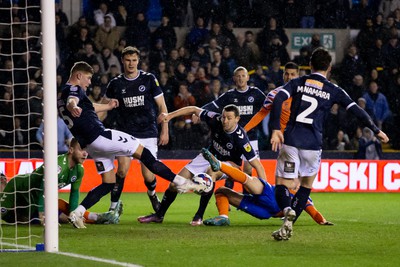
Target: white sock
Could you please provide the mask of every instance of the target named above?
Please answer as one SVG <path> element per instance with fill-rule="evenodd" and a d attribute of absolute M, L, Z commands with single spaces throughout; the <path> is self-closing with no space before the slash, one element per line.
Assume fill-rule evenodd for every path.
<path fill-rule="evenodd" d="M 90 220 L 97 221 L 98 217 L 98 214 L 94 212 L 90 212 L 88 216 L 89 221 Z"/>
<path fill-rule="evenodd" d="M 176 175 L 173 181 L 172 182 L 179 186 L 180 185 L 182 185 L 186 183 L 188 179 L 185 178 L 179 175 Z"/>
<path fill-rule="evenodd" d="M 84 212 L 85 214 L 86 208 L 84 206 L 80 205 L 74 210 L 74 211 L 82 216 L 83 216 Z"/>
<path fill-rule="evenodd" d="M 114 210 L 118 203 L 119 202 L 111 202 L 110 206 L 110 210 Z"/>

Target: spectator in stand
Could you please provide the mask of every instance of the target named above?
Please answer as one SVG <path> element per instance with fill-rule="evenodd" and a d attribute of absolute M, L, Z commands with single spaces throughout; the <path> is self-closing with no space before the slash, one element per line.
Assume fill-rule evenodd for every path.
<path fill-rule="evenodd" d="M 190 63 L 190 65 L 188 69 L 188 72 L 192 73 L 194 75 L 196 74 L 198 69 L 200 66 L 200 60 L 198 56 L 192 56 Z"/>
<path fill-rule="evenodd" d="M 163 61 L 165 62 L 167 59 L 167 53 L 165 49 L 164 48 L 164 44 L 162 39 L 158 39 L 155 44 L 153 48 L 150 51 L 149 56 L 149 60 L 150 66 L 149 66 L 152 71 L 154 71 L 157 69 L 160 62 Z"/>
<path fill-rule="evenodd" d="M 350 141 L 348 135 L 341 130 L 340 129 L 337 133 L 336 138 L 332 140 L 332 141 L 330 144 L 330 150 L 342 151 L 349 150 L 351 147 Z"/>
<path fill-rule="evenodd" d="M 195 76 L 196 80 L 194 86 L 191 91 L 196 100 L 196 104 L 199 106 L 202 106 L 210 102 L 211 102 L 211 97 L 209 85 L 210 85 L 210 81 L 207 75 L 206 69 L 202 67 L 199 67 L 197 72 Z"/>
<path fill-rule="evenodd" d="M 263 92 L 266 93 L 268 90 L 268 84 L 273 81 L 266 75 L 266 71 L 264 71 L 263 66 L 259 65 L 257 65 L 254 73 L 250 75 L 250 80 L 249 82 L 254 86 L 258 88 Z"/>
<path fill-rule="evenodd" d="M 204 18 L 202 17 L 197 17 L 196 20 L 195 25 L 189 32 L 186 38 L 186 47 L 192 52 L 196 51 L 199 45 L 201 45 L 207 40 L 209 32 L 204 23 Z"/>
<path fill-rule="evenodd" d="M 94 39 L 97 51 L 102 51 L 103 48 L 108 48 L 112 51 L 118 47 L 118 43 L 120 39 L 120 33 L 118 29 L 114 26 L 112 26 L 112 19 L 111 21 L 112 15 L 108 14 L 104 16 L 104 23 L 100 25 L 96 32 Z"/>
<path fill-rule="evenodd" d="M 223 79 L 220 75 L 220 72 L 218 67 L 216 66 L 212 66 L 211 69 L 209 77 L 210 81 L 217 79 L 218 80 L 222 83 L 223 83 Z"/>
<path fill-rule="evenodd" d="M 263 63 L 264 61 L 266 65 L 271 65 L 273 60 L 278 57 L 283 65 L 284 65 L 290 60 L 289 55 L 286 49 L 281 40 L 280 40 L 278 35 L 274 35 L 272 38 L 265 55 L 264 56 Z"/>
<path fill-rule="evenodd" d="M 246 69 L 250 69 L 250 70 L 254 68 L 255 60 L 255 56 L 252 51 L 246 44 L 244 35 L 242 33 L 238 33 L 240 34 L 237 34 L 237 47 L 233 47 L 233 56 L 238 65 L 245 67 Z"/>
<path fill-rule="evenodd" d="M 74 61 L 84 61 L 91 65 L 97 62 L 98 62 L 98 55 L 95 53 L 94 48 L 92 43 L 88 42 L 89 43 L 85 44 L 84 50 L 81 50 L 76 54 L 75 58 L 76 60 Z"/>
<path fill-rule="evenodd" d="M 163 41 L 163 46 L 168 54 L 171 50 L 176 48 L 177 37 L 174 29 L 170 24 L 170 20 L 168 16 L 167 15 L 163 15 L 161 21 L 161 25 L 151 34 L 151 38 L 154 45 L 159 38 Z"/>
<path fill-rule="evenodd" d="M 111 65 L 110 67 L 110 71 L 108 73 L 109 80 L 111 80 L 116 77 L 120 74 L 121 74 L 121 72 L 116 65 Z"/>
<path fill-rule="evenodd" d="M 382 46 L 383 48 L 383 43 L 382 39 L 376 38 L 378 39 L 375 39 L 374 45 L 370 53 L 367 58 L 367 65 L 369 69 L 373 69 L 380 68 L 384 69 L 385 67 L 385 59 L 383 53 Z"/>
<path fill-rule="evenodd" d="M 190 65 L 189 54 L 187 50 L 184 46 L 182 46 L 178 48 L 179 61 L 183 63 L 186 67 Z"/>
<path fill-rule="evenodd" d="M 85 26 L 81 26 L 78 30 L 79 31 L 77 36 L 71 37 L 74 40 L 69 39 L 69 45 L 72 55 L 74 55 L 78 53 L 85 53 L 85 45 L 89 43 L 94 47 L 95 47 L 95 45 L 94 41 L 90 36 L 90 31 L 89 27 Z"/>
<path fill-rule="evenodd" d="M 271 80 L 275 85 L 277 87 L 278 87 L 284 84 L 283 75 L 284 71 L 280 68 L 281 66 L 281 62 L 280 58 L 274 58 L 271 65 L 267 71 L 266 74 L 267 78 Z"/>
<path fill-rule="evenodd" d="M 159 83 L 161 88 L 163 92 L 166 105 L 168 111 L 172 111 L 175 110 L 174 107 L 174 97 L 176 94 L 174 91 L 174 89 L 171 82 L 170 81 L 167 73 L 165 72 L 164 72 L 160 74 Z"/>
<path fill-rule="evenodd" d="M 196 104 L 196 100 L 194 96 L 189 92 L 188 87 L 186 83 L 183 82 L 179 84 L 179 92 L 177 96 L 175 96 L 174 101 L 174 110 L 177 110 L 184 107 L 191 106 L 195 106 Z M 189 129 L 191 126 L 191 115 L 187 115 L 180 117 L 176 118 L 174 125 L 175 129 L 182 129 L 184 128 Z"/>
<path fill-rule="evenodd" d="M 210 58 L 209 54 L 207 54 L 203 45 L 198 45 L 200 46 L 196 49 L 198 50 L 192 54 L 192 58 L 195 58 L 199 60 L 199 66 L 203 67 L 207 69 L 209 69 L 211 61 Z"/>
<path fill-rule="evenodd" d="M 123 4 L 119 4 L 117 8 L 117 12 L 114 15 L 116 22 L 116 26 L 127 26 L 132 24 L 133 23 L 133 19 L 130 14 L 132 13 L 128 13 L 128 12 Z"/>
<path fill-rule="evenodd" d="M 222 51 L 222 57 L 220 71 L 222 77 L 224 78 L 225 84 L 229 84 L 228 80 L 229 81 L 231 81 L 233 71 L 237 68 L 238 65 L 235 59 L 232 57 L 231 50 L 229 47 L 224 47 Z"/>
<path fill-rule="evenodd" d="M 317 13 L 315 14 L 316 20 L 316 28 L 334 28 L 343 29 L 348 27 L 349 16 L 350 12 L 350 2 L 352 1 L 346 0 L 332 0 L 328 1 L 321 2 L 318 6 Z"/>
<path fill-rule="evenodd" d="M 309 66 L 309 64 L 311 56 L 311 52 L 308 46 L 302 46 L 299 51 L 299 55 L 296 55 L 294 58 L 293 62 L 295 63 L 299 66 Z"/>
<path fill-rule="evenodd" d="M 174 74 L 175 70 L 181 62 L 179 59 L 179 58 L 178 50 L 175 48 L 172 49 L 171 49 L 168 55 L 167 62 L 166 60 L 167 68 L 167 72 L 172 75 Z"/>
<path fill-rule="evenodd" d="M 93 69 L 94 72 L 93 73 L 92 80 L 91 78 L 92 84 L 100 84 L 101 82 L 101 74 L 100 65 L 97 61 L 95 62 L 91 65 Z"/>
<path fill-rule="evenodd" d="M 301 8 L 301 13 L 300 24 L 301 28 L 314 28 L 315 26 L 315 14 L 317 10 L 317 0 L 300 0 L 298 4 Z"/>
<path fill-rule="evenodd" d="M 93 86 L 92 90 L 90 90 L 88 98 L 92 103 L 101 104 L 102 104 L 103 97 L 104 93 L 102 93 L 102 89 L 101 89 L 100 85 L 93 85 Z M 103 111 L 101 112 L 97 112 L 97 116 L 99 117 L 100 121 L 104 121 L 106 119 L 107 115 L 107 111 Z"/>
<path fill-rule="evenodd" d="M 101 73 L 109 73 L 110 71 L 110 67 L 113 65 L 117 66 L 119 74 L 120 72 L 121 74 L 121 67 L 119 59 L 112 53 L 110 48 L 106 47 L 102 49 L 101 54 L 100 53 L 97 57 L 97 61 L 99 64 Z"/>
<path fill-rule="evenodd" d="M 210 89 L 211 91 L 212 101 L 217 99 L 222 93 L 222 86 L 221 81 L 217 79 L 213 79 L 212 81 L 211 79 Z"/>
<path fill-rule="evenodd" d="M 344 57 L 341 64 L 341 69 L 342 71 L 341 76 L 341 80 L 343 88 L 346 88 L 351 85 L 353 77 L 356 75 L 360 75 L 364 76 L 365 72 L 365 63 L 364 63 L 359 55 L 357 46 L 353 43 L 348 46 L 347 53 Z"/>
<path fill-rule="evenodd" d="M 143 12 L 139 12 L 136 16 L 135 20 L 132 25 L 128 25 L 125 31 L 125 36 L 124 36 L 127 41 L 127 45 L 130 46 L 135 46 L 141 51 L 150 49 L 150 44 L 151 32 L 149 26 L 148 28 L 148 23 L 145 16 Z"/>
<path fill-rule="evenodd" d="M 227 37 L 229 36 L 224 35 L 221 29 L 221 25 L 219 22 L 215 21 L 213 21 L 211 25 L 211 28 L 208 35 L 208 40 L 212 39 L 210 38 L 215 38 L 218 46 L 223 47 L 228 45 L 232 42 L 228 41 L 231 40 Z"/>
<path fill-rule="evenodd" d="M 232 19 L 228 18 L 227 18 L 221 30 L 222 34 L 227 37 L 226 47 L 227 46 L 235 46 L 236 44 L 236 36 L 233 31 L 234 29 L 234 23 Z"/>
<path fill-rule="evenodd" d="M 378 86 L 378 87 L 382 88 L 386 88 L 386 83 L 383 79 L 382 76 L 383 74 L 379 75 L 381 74 L 375 69 L 371 69 L 370 73 L 369 71 L 369 76 L 367 78 L 367 82 L 368 84 L 372 81 L 376 82 Z"/>
<path fill-rule="evenodd" d="M 186 67 L 184 63 L 180 62 L 176 68 L 174 72 L 176 80 L 179 82 L 185 81 L 187 76 L 187 71 Z"/>
<path fill-rule="evenodd" d="M 371 56 L 375 44 L 376 36 L 375 32 L 372 18 L 366 18 L 365 23 L 362 27 L 358 34 L 356 38 L 356 44 L 359 49 L 359 53 L 361 58 L 363 62 L 368 62 L 369 56 Z"/>
<path fill-rule="evenodd" d="M 396 67 L 400 66 L 399 65 L 400 59 L 400 46 L 398 37 L 396 31 L 396 34 L 392 34 L 388 42 L 382 46 L 382 54 L 385 61 L 385 66 L 389 68 Z"/>
<path fill-rule="evenodd" d="M 218 67 L 220 69 L 222 66 L 222 51 L 218 50 L 217 50 L 213 52 L 213 61 L 211 63 L 211 68 L 214 67 Z M 220 72 L 221 74 L 221 69 Z"/>
<path fill-rule="evenodd" d="M 358 150 L 359 148 L 359 141 L 362 136 L 362 129 L 361 127 L 357 127 L 356 133 L 354 134 L 353 139 L 352 137 L 350 141 L 351 147 L 351 149 L 354 150 Z M 355 157 L 356 159 L 356 156 Z"/>
<path fill-rule="evenodd" d="M 57 148 L 58 154 L 63 154 L 67 152 L 68 152 L 69 148 L 70 141 L 71 141 L 73 137 L 67 126 L 61 117 L 57 116 L 57 139 L 58 143 Z M 41 147 L 44 147 L 44 125 L 43 120 L 40 125 L 39 129 L 37 129 L 36 134 L 35 136 L 37 141 L 39 142 Z"/>
<path fill-rule="evenodd" d="M 390 16 L 395 10 L 399 8 L 400 10 L 400 1 L 392 0 L 381 0 L 379 6 L 379 12 L 382 13 L 383 17 L 386 18 Z"/>
<path fill-rule="evenodd" d="M 126 40 L 125 38 L 121 38 L 118 42 L 118 45 L 116 49 L 114 49 L 113 53 L 117 58 L 121 58 L 122 52 L 122 51 L 127 45 Z"/>
<path fill-rule="evenodd" d="M 380 142 L 369 128 L 365 127 L 362 131 L 362 135 L 359 139 L 358 148 L 358 150 L 355 156 L 356 159 L 379 160 L 383 157 L 382 150 L 382 146 Z"/>
<path fill-rule="evenodd" d="M 400 30 L 400 8 L 398 8 L 392 13 L 394 14 L 395 26 L 397 30 Z"/>
<path fill-rule="evenodd" d="M 353 77 L 352 84 L 352 85 L 346 87 L 346 91 L 351 98 L 355 101 L 359 99 L 366 91 L 366 89 L 364 83 L 364 79 L 362 75 L 356 75 Z"/>
<path fill-rule="evenodd" d="M 374 18 L 373 23 L 373 27 L 376 37 L 382 40 L 386 40 L 388 36 L 387 37 L 388 32 L 385 26 L 383 14 L 382 13 L 378 13 Z"/>
<path fill-rule="evenodd" d="M 300 15 L 299 14 L 299 7 L 298 3 L 295 2 L 295 0 L 288 0 L 284 1 L 286 2 L 283 9 L 284 18 L 283 19 L 283 26 L 286 28 L 299 28 Z"/>
<path fill-rule="evenodd" d="M 196 78 L 194 73 L 190 72 L 189 73 L 188 71 L 187 76 L 185 81 L 189 91 L 192 92 L 195 90 Z"/>
<path fill-rule="evenodd" d="M 360 29 L 363 25 L 366 20 L 366 18 L 372 18 L 375 14 L 374 10 L 370 7 L 368 0 L 360 0 L 358 4 L 353 5 L 353 6 L 350 12 L 349 20 L 349 24 L 350 28 L 355 29 Z"/>
<path fill-rule="evenodd" d="M 157 77 L 155 78 L 159 79 L 162 73 L 166 73 L 168 76 L 168 71 L 167 66 L 165 61 L 160 61 L 156 69 L 151 71 L 153 72 L 152 73 Z"/>
<path fill-rule="evenodd" d="M 94 18 L 96 25 L 100 26 L 104 24 L 106 16 L 107 14 L 110 19 L 110 25 L 111 27 L 115 27 L 116 26 L 116 22 L 114 17 L 112 13 L 109 12 L 107 4 L 103 2 L 101 2 L 98 9 L 94 10 L 93 15 L 94 13 Z M 99 50 L 101 50 L 100 48 Z"/>
<path fill-rule="evenodd" d="M 272 37 L 276 35 L 278 35 L 281 42 L 284 47 L 286 47 L 289 41 L 288 37 L 285 32 L 285 31 L 282 27 L 278 26 L 277 21 L 274 17 L 271 17 L 268 23 L 262 30 L 258 35 L 257 40 L 257 44 L 258 44 L 261 51 L 264 55 L 268 53 L 268 47 L 271 42 Z"/>
<path fill-rule="evenodd" d="M 203 46 L 206 54 L 207 54 L 211 63 L 214 62 L 214 52 L 219 51 L 223 50 L 222 49 L 218 44 L 216 38 L 210 38 L 208 42 L 208 43 Z"/>
<path fill-rule="evenodd" d="M 254 57 L 255 62 L 253 63 L 258 64 L 259 62 L 261 57 L 261 53 L 259 47 L 254 41 L 254 33 L 250 30 L 249 30 L 245 32 L 245 40 L 246 44 L 251 50 Z"/>
<path fill-rule="evenodd" d="M 389 108 L 399 116 L 400 114 L 400 72 L 396 74 L 391 76 L 387 88 L 382 88 L 381 90 L 387 97 L 389 104 Z"/>
<path fill-rule="evenodd" d="M 59 17 L 60 21 L 61 24 L 65 27 L 69 25 L 68 17 L 67 16 L 62 10 L 60 6 L 60 3 L 55 2 L 55 15 Z"/>
<path fill-rule="evenodd" d="M 382 93 L 378 92 L 379 87 L 375 81 L 371 81 L 368 88 L 368 92 L 363 95 L 363 97 L 366 101 L 366 110 L 375 121 L 377 126 L 382 130 L 383 123 L 387 122 L 391 118 L 391 113 L 388 102 L 386 98 Z"/>

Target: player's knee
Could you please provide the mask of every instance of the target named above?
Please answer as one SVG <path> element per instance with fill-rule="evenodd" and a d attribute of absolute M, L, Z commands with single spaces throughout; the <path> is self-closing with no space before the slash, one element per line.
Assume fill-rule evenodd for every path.
<path fill-rule="evenodd" d="M 228 191 L 232 190 L 231 189 L 227 187 L 223 186 L 219 187 L 214 193 L 216 197 L 218 194 L 222 195 L 226 195 Z"/>

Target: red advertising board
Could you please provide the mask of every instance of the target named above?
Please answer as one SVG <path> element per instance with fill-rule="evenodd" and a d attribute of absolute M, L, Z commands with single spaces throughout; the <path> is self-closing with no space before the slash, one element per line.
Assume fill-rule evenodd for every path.
<path fill-rule="evenodd" d="M 400 192 L 400 162 L 387 160 L 374 161 L 358 160 L 322 160 L 321 166 L 318 175 L 313 184 L 313 191 L 328 192 Z M 0 170 L 10 178 L 16 174 L 27 173 L 32 171 L 43 163 L 42 159 L 5 159 L 0 159 Z M 124 187 L 124 192 L 145 192 L 146 190 L 140 170 L 139 161 L 133 160 Z M 82 192 L 87 192 L 95 186 L 101 183 L 100 175 L 97 174 L 93 160 L 86 160 L 84 164 L 85 169 L 85 173 L 81 189 Z M 269 182 L 273 185 L 276 160 L 261 160 L 266 172 Z M 161 160 L 176 173 L 187 164 L 190 160 Z M 157 181 L 157 192 L 163 192 L 168 186 L 169 182 L 160 178 Z M 219 182 L 216 186 L 220 186 L 224 182 Z M 235 189 L 240 189 L 237 185 Z"/>

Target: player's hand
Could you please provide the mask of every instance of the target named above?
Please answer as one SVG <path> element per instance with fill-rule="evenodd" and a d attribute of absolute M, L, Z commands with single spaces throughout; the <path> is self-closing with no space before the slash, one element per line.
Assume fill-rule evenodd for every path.
<path fill-rule="evenodd" d="M 168 131 L 161 131 L 161 132 L 158 145 L 167 145 L 169 141 L 169 136 Z"/>
<path fill-rule="evenodd" d="M 192 122 L 193 124 L 197 124 L 200 123 L 200 119 L 196 114 L 192 114 Z"/>
<path fill-rule="evenodd" d="M 159 123 L 168 123 L 170 119 L 169 120 L 168 113 L 162 113 L 158 116 L 157 121 Z"/>
<path fill-rule="evenodd" d="M 111 109 L 113 109 L 119 106 L 119 101 L 116 99 L 110 99 L 109 103 L 107 104 L 109 105 Z"/>
<path fill-rule="evenodd" d="M 389 139 L 387 135 L 382 131 L 381 131 L 376 135 L 380 140 L 381 142 L 386 143 L 390 140 Z"/>
<path fill-rule="evenodd" d="M 272 150 L 276 152 L 279 148 L 280 150 L 284 141 L 284 138 L 282 132 L 279 130 L 273 130 L 272 134 L 271 139 Z"/>
<path fill-rule="evenodd" d="M 323 221 L 325 222 L 321 222 L 320 225 L 324 225 L 333 226 L 334 224 L 334 223 L 327 221 Z"/>
<path fill-rule="evenodd" d="M 45 222 L 45 219 L 44 212 L 39 212 L 39 216 L 40 224 L 44 226 Z"/>
<path fill-rule="evenodd" d="M 82 109 L 80 107 L 76 106 L 70 109 L 72 110 L 70 112 L 73 117 L 80 117 L 81 113 L 82 113 Z"/>

